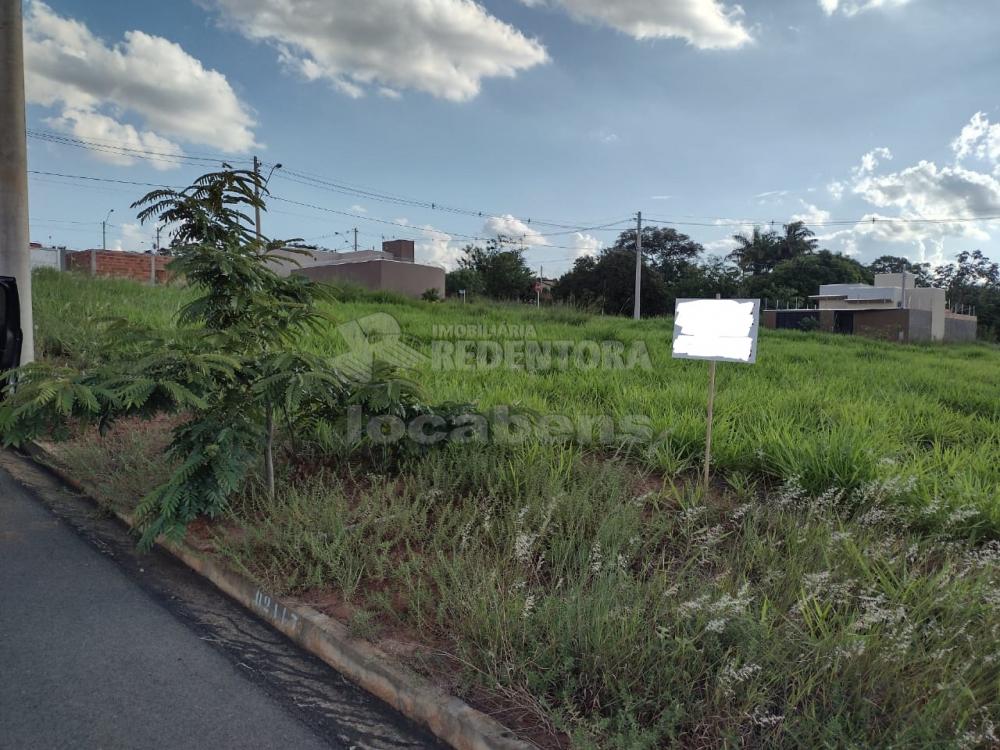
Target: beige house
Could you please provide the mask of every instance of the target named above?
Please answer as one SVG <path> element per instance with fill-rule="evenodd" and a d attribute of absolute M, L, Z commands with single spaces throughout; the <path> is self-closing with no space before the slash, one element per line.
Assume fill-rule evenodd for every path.
<path fill-rule="evenodd" d="M 436 289 L 442 299 L 445 294 L 445 270 L 439 267 L 419 264 L 414 261 L 415 246 L 412 240 L 383 241 L 382 250 L 366 250 L 344 253 L 332 251 L 312 250 L 301 252 L 289 250 L 277 252 L 289 259 L 284 262 L 273 263 L 272 268 L 281 275 L 297 274 L 321 282 L 344 282 L 356 284 L 372 290 L 394 291 L 412 297 L 419 297 L 429 289 Z"/>
<path fill-rule="evenodd" d="M 824 330 L 903 342 L 935 341 L 950 342 L 976 340 L 977 316 L 960 314 L 948 309 L 945 289 L 935 288 L 918 288 L 914 274 L 908 273 L 875 274 L 874 284 L 847 283 L 821 285 L 818 294 L 809 297 L 817 303 L 817 309 L 765 310 L 762 319 L 764 326 L 775 328 L 802 328 L 809 318 L 816 320 L 812 325 Z"/>

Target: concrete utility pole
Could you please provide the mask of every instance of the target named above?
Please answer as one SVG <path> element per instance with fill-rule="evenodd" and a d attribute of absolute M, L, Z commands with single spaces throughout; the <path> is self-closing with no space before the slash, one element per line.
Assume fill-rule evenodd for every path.
<path fill-rule="evenodd" d="M 358 252 L 358 229 L 354 227 L 353 231 L 354 239 L 353 246 L 354 252 Z"/>
<path fill-rule="evenodd" d="M 96 276 L 97 272 L 97 254 L 96 250 L 92 248 L 90 254 L 90 265 L 91 277 Z M 115 209 L 110 209 L 102 223 L 102 250 L 106 250 L 106 230 L 107 222 L 114 210 Z"/>
<path fill-rule="evenodd" d="M 21 0 L 0 0 L 0 275 L 13 276 L 17 282 L 20 305 L 20 323 L 23 336 L 21 356 L 21 364 L 34 361 L 34 354 L 28 199 L 22 9 Z"/>
<path fill-rule="evenodd" d="M 638 321 L 641 317 L 641 307 L 640 303 L 641 283 L 642 259 L 642 214 L 640 210 L 637 215 L 636 259 L 634 302 L 634 311 L 633 318 Z"/>

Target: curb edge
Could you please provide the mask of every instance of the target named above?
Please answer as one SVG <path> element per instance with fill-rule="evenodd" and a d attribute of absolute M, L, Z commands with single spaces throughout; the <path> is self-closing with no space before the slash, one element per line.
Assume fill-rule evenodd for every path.
<path fill-rule="evenodd" d="M 157 544 L 215 587 L 359 686 L 422 726 L 456 750 L 536 750 L 536 745 L 518 738 L 514 732 L 398 663 L 373 645 L 350 637 L 344 624 L 306 605 L 290 603 L 268 593 L 248 578 L 203 555 L 186 544 L 159 540 Z M 23 446 L 23 454 L 74 490 L 97 502 L 85 486 L 60 468 L 46 449 L 33 441 Z M 134 518 L 129 514 L 103 505 L 130 529 L 135 527 Z"/>

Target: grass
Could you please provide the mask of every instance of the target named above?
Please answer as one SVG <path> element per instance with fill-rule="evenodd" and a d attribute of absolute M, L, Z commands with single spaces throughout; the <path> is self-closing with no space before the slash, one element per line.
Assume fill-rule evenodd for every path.
<path fill-rule="evenodd" d="M 538 339 L 645 341 L 652 371 L 421 371 L 417 376 L 435 401 L 478 401 L 482 406 L 520 404 L 545 414 L 646 416 L 668 436 L 653 450 L 616 455 L 569 443 L 504 446 L 446 445 L 390 473 L 350 460 L 303 477 L 289 470 L 283 478 L 279 503 L 266 503 L 252 486 L 234 505 L 234 525 L 215 530 L 217 552 L 276 591 L 303 597 L 344 616 L 356 636 L 416 642 L 416 664 L 544 744 L 607 748 L 710 747 L 989 747 L 998 744 L 994 726 L 1000 719 L 1000 548 L 995 540 L 1000 526 L 1000 350 L 987 346 L 899 346 L 820 334 L 762 332 L 757 366 L 719 366 L 715 455 L 718 482 L 708 494 L 689 480 L 703 450 L 705 366 L 669 359 L 669 320 L 633 321 L 588 316 L 571 310 L 492 305 L 434 305 L 349 292 L 328 311 L 338 323 L 389 311 L 416 347 L 429 352 L 435 325 L 533 325 Z M 100 348 L 85 322 L 111 313 L 165 326 L 185 291 L 45 274 L 36 283 L 38 338 L 45 356 L 85 360 Z M 106 498 L 137 497 L 162 475 L 162 423 L 149 430 L 123 425 L 106 440 L 83 436 L 61 447 L 63 460 Z M 335 332 L 308 342 L 315 351 L 340 353 L 344 343 Z"/>

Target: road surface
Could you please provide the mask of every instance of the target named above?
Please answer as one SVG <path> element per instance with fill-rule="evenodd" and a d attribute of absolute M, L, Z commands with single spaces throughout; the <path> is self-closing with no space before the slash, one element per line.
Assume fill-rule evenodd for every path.
<path fill-rule="evenodd" d="M 0 454 L 0 748 L 241 748 L 441 748 L 431 735 L 357 688 L 160 551 L 139 555 L 125 530 L 86 501 L 65 491 L 52 477 L 7 452 Z"/>

